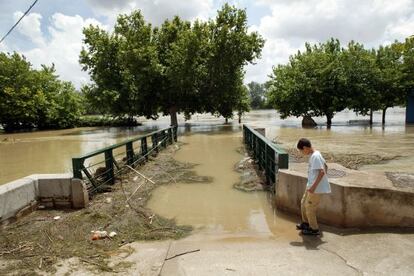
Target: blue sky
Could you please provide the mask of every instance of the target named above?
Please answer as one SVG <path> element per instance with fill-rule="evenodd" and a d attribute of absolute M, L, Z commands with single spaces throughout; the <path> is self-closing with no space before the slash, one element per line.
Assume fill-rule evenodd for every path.
<path fill-rule="evenodd" d="M 58 0 L 39 0 L 37 4 L 10 36 L 0 46 L 0 51 L 16 51 L 24 54 L 34 66 L 54 63 L 61 78 L 72 81 L 78 88 L 89 81 L 88 75 L 82 71 L 78 63 L 78 58 L 82 43 L 82 29 L 85 25 L 96 24 L 110 31 L 118 13 L 128 13 L 134 9 L 140 9 L 147 20 L 156 25 L 176 14 L 191 21 L 196 18 L 207 19 L 215 16 L 217 10 L 226 2 L 247 10 L 250 28 L 260 33 L 266 40 L 261 59 L 247 67 L 245 82 L 253 81 L 264 82 L 272 71 L 272 66 L 287 62 L 289 56 L 302 48 L 305 42 L 321 42 L 333 37 L 339 38 L 344 45 L 351 40 L 362 42 L 368 47 L 376 47 L 380 44 L 386 44 L 414 34 L 414 0 L 258 0 L 254 1 L 244 0 L 224 1 L 220 0 Z M 3 36 L 25 10 L 32 4 L 33 0 L 0 0 L 0 36 Z"/>

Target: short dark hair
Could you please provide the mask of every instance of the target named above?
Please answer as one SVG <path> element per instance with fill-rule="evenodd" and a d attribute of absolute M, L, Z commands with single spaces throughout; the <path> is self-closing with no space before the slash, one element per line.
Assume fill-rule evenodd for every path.
<path fill-rule="evenodd" d="M 311 143 L 309 139 L 305 138 L 301 138 L 298 142 L 297 144 L 297 148 L 301 150 L 305 149 L 303 148 L 306 147 L 311 148 Z"/>

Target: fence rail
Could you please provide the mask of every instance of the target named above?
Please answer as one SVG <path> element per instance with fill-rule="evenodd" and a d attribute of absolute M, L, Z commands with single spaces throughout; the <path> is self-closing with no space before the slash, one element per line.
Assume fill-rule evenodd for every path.
<path fill-rule="evenodd" d="M 106 184 L 115 184 L 115 172 L 120 172 L 124 164 L 132 167 L 148 160 L 149 154 L 156 152 L 177 140 L 177 127 L 170 127 L 131 139 L 83 155 L 78 157 L 72 158 L 73 176 L 74 178 L 83 179 L 85 175 L 88 181 L 89 181 L 88 190 L 90 194 L 96 193 L 97 190 L 102 186 Z M 95 159 L 100 157 L 104 160 L 85 166 L 85 161 Z M 114 154 L 115 150 L 122 151 Z M 150 141 L 152 145 L 148 145 Z M 121 160 L 118 159 L 122 156 Z"/>
<path fill-rule="evenodd" d="M 276 183 L 278 170 L 281 169 L 288 169 L 289 158 L 288 154 L 284 150 L 280 148 L 257 131 L 246 125 L 243 125 L 243 135 L 244 141 L 253 158 L 257 162 L 259 169 L 265 171 L 266 180 L 267 184 L 272 186 Z"/>

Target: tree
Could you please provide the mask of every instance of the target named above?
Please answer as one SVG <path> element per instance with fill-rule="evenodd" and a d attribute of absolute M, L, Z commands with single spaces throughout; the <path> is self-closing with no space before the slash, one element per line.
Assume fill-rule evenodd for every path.
<path fill-rule="evenodd" d="M 273 74 L 269 82 L 268 95 L 268 101 L 271 106 L 278 110 L 282 119 L 292 116 L 299 117 L 301 116 L 308 117 L 312 116 L 311 112 L 312 106 L 312 101 L 310 93 L 306 93 L 308 87 L 308 83 L 299 67 L 298 54 L 294 57 L 290 58 L 289 64 L 285 65 L 279 65 L 273 68 Z"/>
<path fill-rule="evenodd" d="M 247 20 L 245 11 L 225 5 L 218 15 L 215 21 L 211 20 L 207 23 L 196 21 L 192 24 L 177 17 L 165 21 L 160 28 L 154 28 L 146 22 L 138 10 L 128 15 L 119 15 L 113 34 L 92 26 L 84 29 L 86 47 L 81 52 L 80 59 L 83 69 L 89 72 L 94 83 L 82 89 L 86 98 L 92 101 L 97 110 L 119 116 L 145 115 L 156 119 L 158 111 L 171 115 L 171 125 L 177 125 L 177 112 L 183 112 L 187 118 L 196 112 L 209 112 L 224 116 L 226 120 L 233 116 L 233 111 L 239 107 L 245 94 L 240 87 L 244 74 L 243 67 L 260 55 L 264 40 L 256 33 L 247 33 Z"/>
<path fill-rule="evenodd" d="M 304 117 L 317 116 L 326 116 L 327 120 L 327 126 L 330 127 L 332 123 L 332 119 L 335 113 L 343 110 L 346 106 L 347 95 L 343 89 L 344 77 L 340 59 L 341 51 L 339 40 L 331 39 L 325 43 L 316 45 L 305 44 L 306 50 L 291 56 L 287 65 L 280 65 L 274 68 L 270 83 L 268 95 L 270 104 L 274 106 L 281 114 L 282 119 L 288 116 Z"/>
<path fill-rule="evenodd" d="M 205 111 L 223 116 L 226 120 L 233 117 L 233 111 L 236 110 L 243 96 L 240 88 L 240 84 L 244 77 L 244 66 L 260 57 L 261 51 L 264 45 L 264 40 L 257 32 L 248 32 L 246 11 L 226 4 L 218 12 L 214 21 L 210 20 L 209 24 L 210 28 L 211 48 L 211 52 L 206 66 L 207 70 L 206 78 L 202 81 L 202 93 L 205 104 Z"/>
<path fill-rule="evenodd" d="M 153 118 L 157 118 L 159 96 L 157 90 L 160 78 L 160 68 L 158 64 L 156 46 L 154 40 L 154 33 L 151 25 L 146 23 L 140 12 L 136 11 L 128 15 L 120 15 L 115 26 L 114 33 L 110 34 L 96 26 L 90 26 L 84 29 L 85 43 L 80 55 L 80 62 L 83 66 L 83 70 L 88 71 L 93 83 L 82 89 L 87 99 L 100 111 L 119 117 L 127 116 L 132 120 L 132 116 L 141 115 Z"/>
<path fill-rule="evenodd" d="M 196 20 L 192 27 L 190 22 L 183 21 L 177 16 L 171 21 L 166 20 L 157 33 L 157 45 L 159 61 L 163 69 L 160 106 L 164 114 L 170 114 L 171 118 L 171 125 L 177 125 L 177 112 L 184 112 L 186 118 L 189 118 L 193 113 L 202 111 L 202 104 L 200 92 L 198 85 L 200 79 L 204 77 L 205 73 L 205 61 L 208 54 L 208 25 Z"/>
<path fill-rule="evenodd" d="M 403 74 L 402 78 L 404 90 L 406 97 L 410 94 L 413 95 L 414 91 L 414 36 L 409 36 L 411 37 L 406 38 L 402 48 L 403 53 L 402 56 L 402 63 L 403 61 L 401 68 Z"/>
<path fill-rule="evenodd" d="M 251 106 L 252 109 L 261 109 L 265 108 L 266 103 L 266 89 L 264 84 L 262 84 L 255 82 L 250 82 L 250 83 L 246 85 L 248 86 L 248 90 Z"/>
<path fill-rule="evenodd" d="M 341 60 L 345 82 L 343 88 L 347 95 L 347 107 L 354 110 L 356 113 L 364 115 L 370 114 L 370 123 L 372 126 L 372 115 L 374 110 L 380 109 L 381 105 L 381 99 L 377 90 L 378 86 L 378 77 L 380 72 L 377 67 L 375 57 L 375 51 L 371 50 L 366 50 L 362 44 L 351 41 L 348 45 L 347 49 L 343 49 Z"/>
<path fill-rule="evenodd" d="M 48 67 L 42 64 L 42 69 L 38 70 L 32 69 L 30 63 L 22 56 L 16 53 L 10 54 L 0 53 L 0 123 L 6 131 L 10 131 L 25 128 L 65 128 L 75 126 L 79 118 L 81 111 L 80 96 L 71 83 L 60 81 L 55 73 L 54 65 Z"/>
<path fill-rule="evenodd" d="M 402 57 L 404 44 L 396 42 L 388 46 L 380 46 L 376 53 L 376 64 L 378 68 L 377 84 L 376 89 L 378 94 L 380 106 L 379 106 L 382 111 L 382 123 L 384 126 L 387 108 L 399 105 L 403 105 L 406 98 L 406 93 L 404 85 L 404 81 L 403 62 Z"/>
<path fill-rule="evenodd" d="M 247 87 L 241 83 L 240 84 L 239 88 L 240 90 L 239 94 L 242 96 L 239 99 L 239 101 L 236 107 L 238 116 L 238 121 L 240 125 L 241 122 L 241 118 L 244 113 L 250 111 L 250 107 L 251 105 L 249 97 L 249 92 Z"/>

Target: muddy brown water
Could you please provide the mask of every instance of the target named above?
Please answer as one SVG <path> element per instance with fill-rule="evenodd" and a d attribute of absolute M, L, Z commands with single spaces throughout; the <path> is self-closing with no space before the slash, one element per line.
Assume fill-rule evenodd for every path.
<path fill-rule="evenodd" d="M 199 164 L 194 168 L 199 175 L 207 175 L 213 178 L 213 183 L 179 183 L 172 185 L 161 186 L 154 191 L 148 206 L 157 213 L 168 218 L 175 218 L 179 224 L 188 224 L 205 233 L 209 232 L 226 234 L 231 233 L 247 234 L 252 233 L 266 236 L 295 235 L 293 223 L 276 213 L 271 204 L 272 199 L 267 192 L 262 191 L 249 193 L 240 191 L 233 188 L 233 184 L 239 180 L 240 174 L 233 169 L 235 164 L 245 156 L 236 151 L 240 146 L 242 137 L 240 133 L 226 132 L 214 135 L 195 134 L 182 137 L 181 141 L 185 143 L 180 150 L 176 152 L 174 158 L 179 161 Z"/>
<path fill-rule="evenodd" d="M 324 124 L 324 118 L 319 118 L 315 120 L 323 125 L 314 129 L 301 129 L 299 118 L 280 119 L 276 111 L 270 110 L 253 111 L 243 116 L 243 122 L 258 127 L 265 127 L 267 135 L 271 139 L 275 138 L 286 147 L 293 147 L 299 137 L 309 137 L 319 150 L 346 153 L 376 153 L 384 155 L 398 155 L 402 157 L 384 164 L 366 166 L 361 169 L 373 170 L 414 172 L 414 126 L 404 126 L 405 110 L 400 107 L 387 111 L 387 123 L 384 128 L 379 124 L 381 117 L 380 113 L 374 113 L 375 126 L 371 128 L 361 123 L 349 123 L 350 120 L 366 120 L 366 117 L 355 116 L 352 112 L 341 112 L 335 116 L 331 130 L 327 130 Z M 169 123 L 169 117 L 162 117 L 156 121 L 149 121 L 143 120 L 143 126 L 131 128 L 85 128 L 51 131 L 44 131 L 10 134 L 0 134 L 0 185 L 34 173 L 58 173 L 71 172 L 71 158 L 121 141 L 141 134 L 150 132 L 163 127 L 167 127 Z M 196 133 L 212 135 L 221 131 L 240 132 L 242 127 L 235 120 L 224 126 L 224 119 L 205 114 L 203 115 L 194 115 L 191 121 L 184 122 L 183 118 L 179 117 L 180 126 L 179 131 L 186 134 Z"/>

